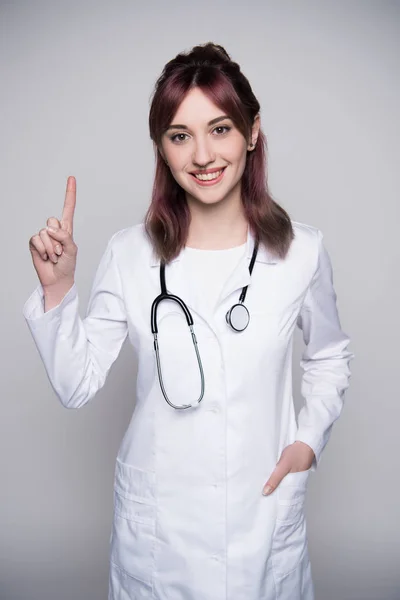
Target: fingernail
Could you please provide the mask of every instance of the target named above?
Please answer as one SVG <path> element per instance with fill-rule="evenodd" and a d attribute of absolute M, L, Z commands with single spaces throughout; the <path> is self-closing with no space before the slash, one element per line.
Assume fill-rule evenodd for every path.
<path fill-rule="evenodd" d="M 263 492 L 262 492 L 265 496 L 270 494 L 273 490 L 274 489 L 270 486 L 268 485 L 264 487 Z"/>
<path fill-rule="evenodd" d="M 57 233 L 58 230 L 52 227 L 48 226 L 47 225 L 47 230 L 54 233 Z"/>
<path fill-rule="evenodd" d="M 60 245 L 58 245 L 55 247 L 55 251 L 57 255 L 61 255 L 62 251 L 62 249 Z"/>
<path fill-rule="evenodd" d="M 54 254 L 53 253 L 52 258 L 53 262 L 56 263 L 58 262 L 58 257 Z"/>

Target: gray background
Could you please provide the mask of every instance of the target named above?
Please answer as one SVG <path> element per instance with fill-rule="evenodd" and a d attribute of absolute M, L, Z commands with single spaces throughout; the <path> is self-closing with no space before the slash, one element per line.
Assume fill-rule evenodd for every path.
<path fill-rule="evenodd" d="M 400 3 L 391 1 L 171 2 L 83 2 L 2 2 L 0 12 L 1 124 L 1 253 L 4 268 L 0 310 L 2 336 L 0 446 L 0 599 L 5 600 L 101 600 L 107 599 L 108 545 L 112 514 L 112 482 L 115 457 L 134 405 L 133 389 L 136 366 L 131 348 L 126 344 L 105 385 L 94 401 L 78 412 L 64 410 L 53 393 L 21 313 L 23 304 L 37 284 L 28 249 L 28 239 L 52 216 L 60 216 L 67 176 L 76 175 L 78 187 L 75 238 L 79 248 L 77 278 L 83 316 L 96 266 L 108 240 L 116 230 L 141 221 L 149 200 L 155 163 L 147 125 L 150 92 L 164 64 L 182 50 L 210 40 L 222 44 L 241 65 L 262 105 L 262 124 L 269 140 L 269 179 L 274 196 L 294 218 L 322 229 L 332 261 L 342 327 L 352 337 L 352 379 L 344 410 L 327 447 L 319 470 L 311 476 L 307 505 L 309 540 L 317 600 L 392 600 L 400 598 L 400 539 L 398 453 L 399 395 L 398 391 L 399 335 L 398 241 L 399 87 Z M 299 399 L 301 338 L 297 332 L 294 361 L 296 392 Z"/>

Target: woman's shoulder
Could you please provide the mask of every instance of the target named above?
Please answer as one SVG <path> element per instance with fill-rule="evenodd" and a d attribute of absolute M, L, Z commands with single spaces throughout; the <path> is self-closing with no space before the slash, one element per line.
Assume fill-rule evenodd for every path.
<path fill-rule="evenodd" d="M 313 225 L 307 223 L 291 220 L 294 233 L 294 238 L 289 253 L 294 261 L 307 262 L 305 263 L 316 264 L 320 251 L 323 234 L 320 229 Z"/>
<path fill-rule="evenodd" d="M 110 243 L 117 246 L 129 243 L 136 243 L 138 244 L 146 242 L 148 243 L 147 236 L 145 230 L 144 223 L 140 223 L 138 224 L 132 225 L 122 229 L 118 230 L 112 235 L 110 239 Z"/>
<path fill-rule="evenodd" d="M 142 259 L 144 254 L 150 257 L 152 250 L 151 244 L 145 229 L 144 223 L 139 223 L 119 230 L 114 233 L 109 240 L 108 245 L 114 253 L 120 257 L 129 256 L 130 258 L 139 257 L 139 255 Z"/>
<path fill-rule="evenodd" d="M 302 239 L 307 239 L 314 240 L 320 236 L 321 232 L 317 227 L 310 224 L 298 221 L 292 219 L 291 222 L 296 236 L 297 235 Z"/>
<path fill-rule="evenodd" d="M 296 245 L 318 247 L 322 238 L 323 238 L 323 234 L 320 229 L 313 225 L 299 221 L 291 220 L 292 225 L 294 233 L 294 241 Z"/>

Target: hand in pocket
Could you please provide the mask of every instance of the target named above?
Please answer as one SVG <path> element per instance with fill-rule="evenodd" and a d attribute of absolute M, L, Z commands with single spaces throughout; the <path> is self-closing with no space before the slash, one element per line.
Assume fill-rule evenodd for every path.
<path fill-rule="evenodd" d="M 297 441 L 285 447 L 277 464 L 273 472 L 263 488 L 263 495 L 268 495 L 274 491 L 279 485 L 284 477 L 289 473 L 293 473 L 305 471 L 310 469 L 314 460 L 315 456 L 314 452 L 311 447 L 304 443 L 299 441 Z"/>

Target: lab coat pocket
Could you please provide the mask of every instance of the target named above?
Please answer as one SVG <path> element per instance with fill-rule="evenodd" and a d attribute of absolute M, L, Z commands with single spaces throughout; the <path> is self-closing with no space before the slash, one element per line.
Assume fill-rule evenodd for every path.
<path fill-rule="evenodd" d="M 154 490 L 155 484 L 155 473 L 142 470 L 117 460 L 115 473 L 114 494 L 114 516 L 111 555 L 111 565 L 121 571 L 121 585 L 124 590 L 131 593 L 146 592 L 151 591 L 154 568 L 154 558 L 156 510 Z"/>
<path fill-rule="evenodd" d="M 271 554 L 274 572 L 278 580 L 297 568 L 301 562 L 303 556 L 307 549 L 306 528 L 304 509 L 308 478 L 310 470 L 294 473 L 290 473 L 285 476 L 276 490 L 278 507 Z"/>

